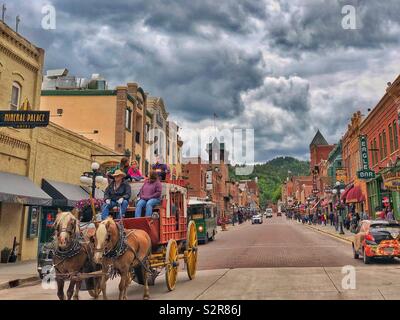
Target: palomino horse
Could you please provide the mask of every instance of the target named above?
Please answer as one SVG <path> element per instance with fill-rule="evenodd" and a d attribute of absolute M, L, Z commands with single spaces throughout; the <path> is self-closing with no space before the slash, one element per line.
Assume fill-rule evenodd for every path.
<path fill-rule="evenodd" d="M 127 288 L 131 281 L 131 271 L 136 267 L 142 265 L 144 284 L 144 294 L 143 299 L 149 299 L 148 274 L 149 270 L 148 257 L 150 255 L 152 246 L 150 237 L 145 231 L 133 229 L 127 231 L 126 235 L 124 235 L 123 227 L 115 221 L 110 217 L 98 224 L 95 237 L 95 250 L 94 259 L 95 263 L 103 265 L 103 273 L 107 273 L 110 266 L 113 271 L 119 273 L 121 277 L 119 285 L 119 299 L 127 300 Z M 106 289 L 106 283 L 109 277 L 103 275 L 100 287 L 103 294 L 103 298 L 107 300 Z"/>
<path fill-rule="evenodd" d="M 89 243 L 82 243 L 79 238 L 80 233 L 79 226 L 79 220 L 70 212 L 59 212 L 54 224 L 56 245 L 53 262 L 56 272 L 56 278 L 58 290 L 57 294 L 60 300 L 65 300 L 64 289 L 64 281 L 69 278 L 69 275 L 73 275 L 83 271 L 86 268 L 90 267 L 92 263 L 93 250 Z M 79 292 L 81 285 L 81 280 L 76 280 L 75 278 L 71 278 L 69 287 L 67 291 L 67 297 L 69 301 L 71 299 L 75 289 L 74 299 L 78 300 L 79 296 Z"/>

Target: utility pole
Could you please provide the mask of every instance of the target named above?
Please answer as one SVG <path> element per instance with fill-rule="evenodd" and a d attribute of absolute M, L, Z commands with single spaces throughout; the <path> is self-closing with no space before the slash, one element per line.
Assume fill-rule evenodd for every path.
<path fill-rule="evenodd" d="M 2 22 L 4 22 L 5 18 L 5 13 L 7 9 L 5 4 L 3 4 L 2 7 Z"/>
<path fill-rule="evenodd" d="M 18 34 L 18 30 L 19 24 L 21 20 L 18 14 L 16 17 L 16 31 Z"/>

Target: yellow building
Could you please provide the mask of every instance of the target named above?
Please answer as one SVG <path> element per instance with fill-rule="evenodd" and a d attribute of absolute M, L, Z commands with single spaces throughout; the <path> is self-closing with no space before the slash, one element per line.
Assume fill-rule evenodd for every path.
<path fill-rule="evenodd" d="M 60 117 L 55 117 L 51 120 L 61 126 L 67 128 L 109 148 L 121 154 L 126 154 L 139 161 L 141 171 L 144 170 L 146 149 L 145 139 L 146 111 L 146 95 L 142 88 L 135 83 L 129 83 L 125 86 L 119 86 L 112 90 L 108 90 L 106 82 L 95 75 L 89 80 L 68 76 L 67 69 L 63 69 L 59 72 L 52 70 L 48 71 L 43 87 L 41 99 L 41 110 L 49 110 L 53 114 L 59 113 Z"/>
<path fill-rule="evenodd" d="M 18 256 L 20 260 L 37 259 L 38 240 L 41 235 L 41 230 L 46 227 L 44 212 L 57 211 L 56 200 L 65 200 L 65 207 L 69 207 L 80 197 L 88 197 L 86 189 L 80 186 L 80 177 L 83 172 L 89 171 L 92 162 L 96 161 L 101 164 L 110 160 L 118 161 L 121 157 L 116 157 L 113 149 L 103 146 L 51 122 L 48 127 L 31 129 L 0 128 L 0 251 L 5 247 L 12 248 L 14 236 L 19 244 L 18 251 Z M 44 51 L 34 46 L 6 25 L 0 21 L 0 110 L 17 110 L 24 101 L 28 100 L 33 110 L 38 110 L 41 85 Z M 51 196 L 43 191 L 44 185 L 53 190 Z"/>

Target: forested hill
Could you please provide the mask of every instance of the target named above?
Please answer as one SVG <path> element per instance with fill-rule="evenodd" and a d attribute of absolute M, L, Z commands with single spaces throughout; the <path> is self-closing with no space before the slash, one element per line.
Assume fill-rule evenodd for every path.
<path fill-rule="evenodd" d="M 235 176 L 235 167 L 230 167 L 230 178 L 234 180 L 241 180 L 258 178 L 258 182 L 260 189 L 260 201 L 263 207 L 269 199 L 275 202 L 280 198 L 281 192 L 281 184 L 287 177 L 289 171 L 293 176 L 305 175 L 309 175 L 309 167 L 310 165 L 308 161 L 302 161 L 292 157 L 279 157 L 262 164 L 255 165 L 252 173 L 248 176 Z"/>

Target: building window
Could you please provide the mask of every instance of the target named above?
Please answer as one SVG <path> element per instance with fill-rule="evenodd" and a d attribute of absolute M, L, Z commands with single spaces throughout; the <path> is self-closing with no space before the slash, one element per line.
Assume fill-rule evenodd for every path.
<path fill-rule="evenodd" d="M 375 155 L 375 163 L 373 164 L 377 164 L 378 162 L 378 150 L 377 141 L 375 137 L 374 140 L 374 148 L 373 146 L 374 151 L 373 151 Z"/>
<path fill-rule="evenodd" d="M 388 157 L 387 156 L 387 145 L 386 132 L 384 129 L 382 133 L 383 141 L 383 150 L 384 158 Z"/>
<path fill-rule="evenodd" d="M 136 131 L 135 138 L 135 142 L 138 144 L 140 144 L 140 132 Z"/>
<path fill-rule="evenodd" d="M 147 160 L 145 160 L 145 176 L 147 177 L 149 174 L 149 161 Z"/>
<path fill-rule="evenodd" d="M 389 128 L 389 132 L 390 148 L 390 153 L 393 153 L 394 151 L 393 135 L 391 123 L 388 128 Z"/>
<path fill-rule="evenodd" d="M 163 120 L 161 114 L 157 113 L 156 116 L 156 120 L 157 124 L 161 127 L 163 127 Z"/>
<path fill-rule="evenodd" d="M 373 150 L 374 148 L 374 144 L 372 140 L 370 146 L 371 151 L 371 155 L 372 165 L 375 165 L 375 151 Z"/>
<path fill-rule="evenodd" d="M 132 127 L 132 110 L 128 108 L 126 109 L 125 120 L 125 128 L 130 131 L 131 131 Z"/>
<path fill-rule="evenodd" d="M 380 160 L 383 160 L 384 156 L 383 155 L 383 145 L 382 134 L 379 134 L 379 146 Z"/>
<path fill-rule="evenodd" d="M 393 134 L 394 146 L 394 150 L 397 150 L 399 146 L 398 137 L 398 133 L 397 122 L 395 119 L 393 122 Z"/>
<path fill-rule="evenodd" d="M 20 104 L 21 88 L 20 84 L 16 82 L 13 82 L 12 87 L 11 101 L 10 108 L 12 110 L 17 110 Z"/>

